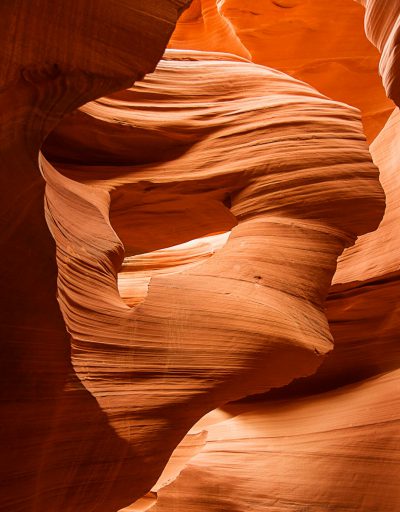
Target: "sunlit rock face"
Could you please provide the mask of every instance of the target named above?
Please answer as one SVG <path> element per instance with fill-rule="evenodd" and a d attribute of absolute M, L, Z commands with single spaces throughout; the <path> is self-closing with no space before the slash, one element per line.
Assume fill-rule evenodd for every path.
<path fill-rule="evenodd" d="M 364 8 L 352 0 L 275 0 L 217 0 L 195 0 L 180 21 L 170 43 L 171 47 L 224 51 L 230 46 L 230 52 L 252 59 L 256 63 L 275 68 L 306 82 L 333 99 L 353 105 L 362 111 L 364 130 L 370 143 L 384 125 L 395 105 L 386 97 L 378 71 L 380 55 L 364 35 Z M 379 23 L 379 31 L 385 22 L 378 13 L 384 12 L 388 23 L 394 22 L 396 18 L 386 13 L 392 13 L 397 0 L 369 2 L 376 5 L 375 24 Z"/>
<path fill-rule="evenodd" d="M 380 51 L 381 57 L 379 70 L 388 96 L 398 105 L 400 104 L 400 75 L 399 71 L 400 57 L 399 47 L 400 41 L 400 4 L 399 0 L 356 0 L 364 6 L 366 10 L 365 17 L 365 28 L 367 36 Z"/>
<path fill-rule="evenodd" d="M 349 510 L 371 512 L 396 510 L 398 503 L 398 449 L 399 443 L 398 390 L 399 370 L 326 393 L 293 399 L 266 402 L 260 401 L 225 406 L 223 415 L 210 420 L 207 425 L 199 428 L 206 440 L 201 450 L 190 459 L 185 468 L 175 480 L 158 489 L 157 498 L 150 511 L 188 510 L 195 512 L 229 510 L 234 512 L 245 510 L 283 512 L 299 510 Z M 182 462 L 183 444 L 170 464 Z M 144 506 L 136 510 L 147 510 Z"/>
<path fill-rule="evenodd" d="M 4 52 L 0 65 L 2 113 L 1 146 L 5 226 L 2 255 L 5 272 L 2 304 L 4 455 L 0 510 L 22 512 L 155 512 L 324 511 L 393 512 L 400 507 L 396 478 L 399 472 L 399 399 L 398 222 L 399 112 L 387 97 L 378 73 L 379 53 L 363 33 L 364 14 L 369 38 L 382 53 L 381 70 L 386 91 L 395 91 L 396 69 L 385 48 L 396 48 L 396 9 L 387 10 L 378 0 L 365 8 L 350 0 L 312 2 L 297 0 L 256 1 L 208 0 L 174 0 L 51 3 L 35 0 L 0 6 Z"/>
<path fill-rule="evenodd" d="M 161 468 L 179 441 L 202 416 L 221 404 L 288 384 L 292 379 L 313 374 L 332 345 L 323 305 L 340 253 L 360 235 L 376 228 L 383 213 L 384 197 L 363 135 L 358 110 L 328 99 L 311 87 L 277 71 L 256 65 L 235 55 L 201 51 L 169 50 L 153 73 L 127 91 L 90 103 L 68 118 L 51 134 L 44 148 L 43 171 L 46 181 L 46 217 L 57 246 L 59 304 L 72 342 L 71 360 L 77 376 L 98 403 L 118 436 L 134 445 L 151 468 Z M 120 269 L 120 290 L 115 280 Z M 372 216 L 362 214 L 367 208 Z"/>

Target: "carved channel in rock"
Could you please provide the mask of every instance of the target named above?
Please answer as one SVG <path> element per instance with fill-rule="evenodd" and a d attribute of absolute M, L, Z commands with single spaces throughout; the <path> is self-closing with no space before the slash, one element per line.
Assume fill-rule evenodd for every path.
<path fill-rule="evenodd" d="M 195 267 L 214 254 L 225 245 L 231 231 L 224 233 L 202 237 L 181 244 L 147 253 L 140 254 L 132 256 L 125 256 L 120 272 L 118 274 L 118 287 L 121 297 L 128 306 L 132 307 L 137 305 L 146 297 L 151 278 L 157 275 L 163 275 L 174 274 L 186 269 Z"/>
<path fill-rule="evenodd" d="M 183 183 L 157 184 L 149 181 L 120 187 L 111 193 L 110 221 L 123 245 L 124 251 L 124 259 L 118 275 L 118 286 L 120 294 L 125 303 L 131 307 L 136 306 L 146 297 L 151 278 L 158 275 L 175 274 L 198 265 L 221 249 L 227 241 L 231 230 L 237 223 L 235 216 L 230 212 L 229 207 L 231 202 L 229 194 L 223 189 L 214 191 L 210 183 L 210 190 L 196 191 L 192 185 Z M 160 149 L 155 145 L 152 153 L 157 153 Z"/>
<path fill-rule="evenodd" d="M 72 360 L 77 376 L 101 406 L 118 435 L 136 449 L 143 494 L 149 491 L 178 443 L 198 419 L 223 403 L 286 384 L 295 378 L 312 374 L 333 346 L 323 306 L 339 254 L 361 234 L 374 228 L 383 212 L 384 200 L 361 128 L 359 111 L 325 97 L 310 87 L 279 72 L 253 64 L 235 56 L 209 52 L 168 51 L 155 72 L 126 92 L 88 104 L 61 128 L 64 154 L 55 160 L 57 171 L 48 166 L 47 213 L 57 245 L 59 302 L 72 340 Z M 124 256 L 134 258 L 232 228 L 232 235 L 216 255 L 178 273 L 154 276 L 148 291 L 133 308 L 123 302 L 116 281 Z M 74 153 L 77 133 L 81 135 L 80 151 L 87 161 Z"/>

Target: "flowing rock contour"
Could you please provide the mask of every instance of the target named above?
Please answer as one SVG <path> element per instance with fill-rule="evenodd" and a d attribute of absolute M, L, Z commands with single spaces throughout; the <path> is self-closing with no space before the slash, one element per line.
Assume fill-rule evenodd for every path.
<path fill-rule="evenodd" d="M 240 4 L 235 0 L 196 0 L 182 17 L 166 53 L 158 65 L 177 20 L 190 0 L 73 0 L 67 4 L 42 0 L 20 0 L 0 6 L 2 54 L 0 74 L 3 235 L 1 251 L 5 271 L 2 292 L 2 462 L 0 510 L 6 512 L 115 512 L 123 507 L 133 511 L 293 510 L 394 511 L 399 505 L 395 482 L 398 459 L 398 371 L 396 286 L 399 263 L 396 246 L 398 110 L 371 147 L 375 162 L 371 160 L 357 109 L 338 100 L 362 107 L 371 140 L 391 109 L 372 72 L 378 52 L 359 35 L 337 38 L 357 42 L 354 54 L 343 60 L 346 51 L 325 47 L 327 32 L 316 30 L 329 5 L 323 0 L 316 6 L 295 0 Z M 381 69 L 389 95 L 396 101 L 397 2 L 381 18 L 376 15 L 385 3 L 376 1 L 365 6 L 370 39 L 383 51 Z M 332 100 L 297 79 L 259 64 L 272 64 L 276 32 L 287 26 L 303 28 L 286 34 L 272 65 L 334 92 Z M 338 11 L 345 2 L 350 26 L 360 19 L 362 8 L 349 0 L 338 0 Z M 379 165 L 388 199 L 386 213 L 377 231 L 385 203 L 375 164 Z M 359 76 L 363 87 L 345 87 L 339 77 Z M 304 61 L 299 57 L 300 42 L 309 41 Z M 291 62 L 284 62 L 287 48 L 296 48 Z M 350 33 L 348 23 L 340 20 L 341 32 Z M 324 81 L 326 65 L 334 78 Z M 325 478 L 316 489 L 314 482 L 323 473 Z M 327 313 L 336 343 L 334 351 Z"/>
<path fill-rule="evenodd" d="M 228 406 L 225 410 L 231 417 L 207 426 L 203 433 L 208 438 L 205 446 L 188 463 L 176 480 L 159 490 L 151 507 L 138 509 L 154 512 L 166 512 L 172 510 L 185 510 L 189 512 L 209 512 L 250 510 L 256 512 L 334 511 L 391 512 L 399 506 L 398 479 L 398 450 L 400 439 L 399 428 L 400 424 L 398 395 L 400 371 L 396 370 L 360 383 L 346 386 L 330 392 L 305 398 L 265 403 L 239 404 Z"/>
<path fill-rule="evenodd" d="M 44 208 L 44 182 L 38 166 L 38 154 L 44 139 L 65 114 L 94 98 L 129 86 L 154 68 L 162 54 L 180 13 L 189 0 L 150 0 L 131 2 L 120 0 L 73 0 L 66 2 L 50 0 L 19 0 L 0 3 L 0 38 L 2 53 L 0 60 L 0 143 L 2 236 L 0 249 L 2 273 L 1 294 L 1 379 L 2 457 L 0 481 L 0 509 L 5 512 L 81 512 L 115 510 L 144 493 L 158 476 L 144 473 L 138 456 L 129 444 L 117 435 L 98 403 L 77 377 L 71 363 L 69 338 L 57 302 L 55 245 L 45 221 Z"/>
<path fill-rule="evenodd" d="M 387 98 L 378 73 L 380 54 L 365 37 L 364 26 L 365 9 L 352 0 L 321 0 L 316 1 L 306 0 L 195 0 L 180 20 L 169 44 L 170 48 L 225 51 L 249 58 L 254 62 L 277 69 L 308 83 L 330 98 L 347 103 L 360 109 L 362 113 L 363 126 L 370 143 L 383 127 L 394 107 L 393 103 Z M 380 8 L 390 12 L 392 0 Z"/>
<path fill-rule="evenodd" d="M 96 400 L 119 436 L 139 449 L 145 462 L 160 473 L 176 445 L 197 420 L 214 408 L 229 401 L 285 385 L 294 378 L 313 374 L 332 344 L 323 305 L 340 253 L 360 235 L 376 227 L 383 213 L 384 199 L 362 132 L 359 111 L 325 97 L 311 87 L 284 74 L 226 53 L 168 50 L 155 72 L 129 90 L 90 103 L 66 119 L 47 141 L 43 169 L 46 180 L 47 219 L 57 244 L 59 302 L 72 341 L 72 362 L 79 379 Z M 116 277 L 124 256 L 132 259 L 131 274 L 144 271 L 139 256 L 201 237 L 231 231 L 225 245 L 210 257 L 178 272 L 152 274 L 149 286 L 129 307 L 119 295 Z"/>
<path fill-rule="evenodd" d="M 380 72 L 387 95 L 400 107 L 400 52 L 399 48 L 400 42 L 400 0 L 356 0 L 366 7 L 365 20 L 365 27 L 367 36 L 377 47 L 381 53 Z"/>

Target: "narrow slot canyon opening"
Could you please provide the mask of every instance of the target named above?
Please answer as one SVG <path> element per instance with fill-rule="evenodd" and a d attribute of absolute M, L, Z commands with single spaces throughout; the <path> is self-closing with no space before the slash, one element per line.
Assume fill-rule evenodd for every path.
<path fill-rule="evenodd" d="M 226 243 L 230 235 L 230 231 L 206 236 L 198 238 L 173 246 L 146 253 L 125 257 L 118 275 L 118 289 L 121 297 L 126 304 L 131 307 L 137 306 L 146 297 L 151 278 L 158 275 L 164 275 L 177 273 L 200 264 L 206 259 L 210 257 L 223 247 Z"/>
<path fill-rule="evenodd" d="M 237 224 L 237 220 L 230 210 L 229 195 L 224 187 L 220 189 L 212 183 L 194 183 L 204 189 L 192 194 L 190 182 L 184 182 L 178 185 L 137 182 L 119 188 L 111 193 L 110 222 L 123 245 L 125 256 L 118 274 L 117 284 L 120 296 L 127 306 L 134 307 L 138 305 L 146 298 L 152 277 L 179 273 L 200 264 L 220 250 L 227 242 L 232 228 Z"/>

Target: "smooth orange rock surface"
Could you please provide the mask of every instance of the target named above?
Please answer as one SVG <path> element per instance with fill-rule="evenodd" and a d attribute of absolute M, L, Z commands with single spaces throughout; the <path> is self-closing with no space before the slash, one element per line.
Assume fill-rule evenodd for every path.
<path fill-rule="evenodd" d="M 220 4 L 214 0 L 193 0 L 191 5 L 181 17 L 169 45 L 171 48 L 210 51 L 228 52 L 251 60 L 251 55 L 249 51 L 239 38 L 234 27 L 229 19 L 222 14 Z"/>
<path fill-rule="evenodd" d="M 400 260 L 399 243 L 399 177 L 400 161 L 398 147 L 400 135 L 400 115 L 397 108 L 379 135 L 370 147 L 374 161 L 380 169 L 380 179 L 386 194 L 386 207 L 385 214 L 377 230 L 359 237 L 354 246 L 345 250 L 339 260 L 337 269 L 326 305 L 327 316 L 335 342 L 335 350 L 325 360 L 315 375 L 306 380 L 301 380 L 288 387 L 283 393 L 311 392 L 316 389 L 329 389 L 381 373 L 397 369 L 400 364 L 400 351 L 398 341 L 398 334 L 400 326 L 400 310 L 398 305 Z"/>
<path fill-rule="evenodd" d="M 44 151 L 55 167 L 43 160 L 43 171 L 48 184 L 46 192 L 48 224 L 57 243 L 59 302 L 72 339 L 72 360 L 76 374 L 96 399 L 118 435 L 140 449 L 151 468 L 162 468 L 177 443 L 198 419 L 219 404 L 288 383 L 294 378 L 312 374 L 332 345 L 322 305 L 335 269 L 337 256 L 361 233 L 375 228 L 383 212 L 383 196 L 361 130 L 359 115 L 355 109 L 329 100 L 312 88 L 281 73 L 227 54 L 170 50 L 155 72 L 130 90 L 89 104 L 65 120 L 48 140 Z M 165 246 L 181 244 L 205 235 L 212 237 L 231 230 L 230 236 L 212 256 L 198 249 L 191 256 L 190 245 L 180 245 L 185 266 L 168 272 L 157 272 Z M 125 246 L 124 279 L 131 282 L 132 292 L 125 288 L 128 308 L 118 293 L 116 278 L 124 252 L 117 233 Z M 151 278 L 136 295 L 146 256 Z M 158 158 L 153 148 L 164 146 Z M 368 218 L 362 214 L 366 207 L 372 213 Z"/>
<path fill-rule="evenodd" d="M 158 476 L 156 471 L 151 482 L 141 470 L 140 455 L 113 429 L 99 404 L 76 375 L 71 362 L 69 337 L 57 303 L 55 245 L 45 221 L 44 202 L 44 181 L 38 165 L 39 150 L 44 139 L 64 115 L 91 99 L 128 86 L 154 68 L 163 52 L 180 12 L 189 3 L 182 0 L 150 0 L 136 2 L 92 0 L 67 2 L 40 0 L 20 0 L 0 3 L 0 127 L 1 207 L 2 233 L 0 247 L 2 275 L 1 290 L 1 442 L 0 509 L 5 512 L 66 512 L 115 510 L 143 494 Z"/>
<path fill-rule="evenodd" d="M 349 0 L 312 2 L 296 0 L 256 1 L 190 0 L 74 1 L 67 3 L 21 0 L 1 5 L 0 130 L 3 223 L 1 253 L 4 275 L 1 294 L 2 367 L 0 511 L 15 512 L 273 511 L 391 512 L 400 507 L 396 478 L 399 470 L 398 223 L 399 111 L 389 102 L 378 74 L 379 54 L 363 33 L 364 8 Z M 388 94 L 396 101 L 396 11 L 377 1 L 366 5 L 367 35 L 382 52 L 381 69 Z"/>
<path fill-rule="evenodd" d="M 155 512 L 182 510 L 194 512 L 230 510 L 235 511 L 279 512 L 307 510 L 318 511 L 341 510 L 371 512 L 391 512 L 398 509 L 400 502 L 398 490 L 398 450 L 400 442 L 399 385 L 399 370 L 354 385 L 343 387 L 329 393 L 293 400 L 230 405 L 224 409 L 231 417 L 203 428 L 203 435 L 207 435 L 207 442 L 198 454 L 193 457 L 174 482 L 158 490 L 158 500 L 148 510 Z"/>
<path fill-rule="evenodd" d="M 356 0 L 360 3 L 365 6 L 366 11 L 365 18 L 365 27 L 367 36 L 377 47 L 381 54 L 381 58 L 379 70 L 388 96 L 398 105 L 400 105 L 400 74 L 399 70 L 400 60 L 400 54 L 399 50 L 400 40 L 400 0 Z"/>
<path fill-rule="evenodd" d="M 180 20 L 170 42 L 170 47 L 204 50 L 228 51 L 245 57 L 246 52 L 255 63 L 278 69 L 317 88 L 321 92 L 336 100 L 345 102 L 360 109 L 363 116 L 364 131 L 371 142 L 385 123 L 393 108 L 393 103 L 387 99 L 378 72 L 380 55 L 369 42 L 364 34 L 364 8 L 351 0 L 306 0 L 245 0 L 196 0 Z M 380 11 L 392 11 L 392 0 L 388 0 L 377 7 L 378 17 Z M 233 42 L 232 29 L 236 34 Z"/>

